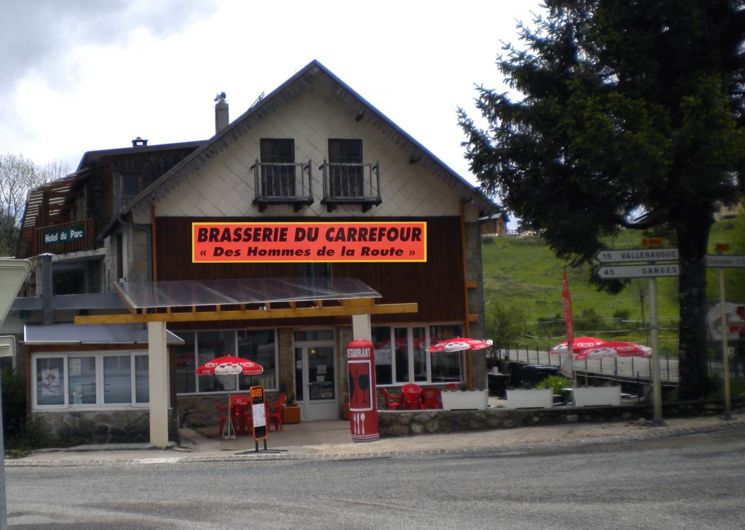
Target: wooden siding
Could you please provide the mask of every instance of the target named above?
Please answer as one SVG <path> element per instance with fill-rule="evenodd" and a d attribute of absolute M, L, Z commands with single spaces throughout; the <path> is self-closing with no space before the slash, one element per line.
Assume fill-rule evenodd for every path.
<path fill-rule="evenodd" d="M 333 263 L 333 274 L 338 277 L 354 277 L 364 282 L 384 296 L 378 303 L 418 302 L 419 312 L 414 314 L 382 316 L 373 320 L 391 322 L 442 322 L 451 321 L 462 322 L 464 314 L 463 279 L 463 262 L 461 254 L 459 217 L 440 217 L 423 219 L 399 218 L 389 220 L 423 220 L 428 222 L 427 253 L 429 260 L 425 263 Z M 192 264 L 191 259 L 191 222 L 196 221 L 255 221 L 259 219 L 224 218 L 219 219 L 168 217 L 157 219 L 156 232 L 157 236 L 156 246 L 158 269 L 158 280 L 184 280 L 277 277 L 296 277 L 300 273 L 298 264 L 263 263 L 259 264 Z M 293 324 L 304 325 L 349 324 L 336 318 L 325 322 L 309 319 L 309 323 L 293 319 Z M 286 320 L 280 323 L 264 322 L 251 322 L 252 327 L 259 325 L 287 325 Z M 262 221 L 290 221 L 290 219 L 260 219 Z"/>

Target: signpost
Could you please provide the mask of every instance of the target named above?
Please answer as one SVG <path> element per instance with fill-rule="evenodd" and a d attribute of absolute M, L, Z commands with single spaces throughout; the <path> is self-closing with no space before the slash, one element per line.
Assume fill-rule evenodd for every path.
<path fill-rule="evenodd" d="M 649 279 L 649 294 L 650 314 L 649 319 L 650 339 L 652 351 L 652 375 L 654 410 L 652 426 L 664 426 L 662 416 L 661 375 L 658 339 L 658 329 L 656 296 L 656 277 L 674 277 L 679 275 L 678 252 L 677 248 L 644 248 L 640 249 L 611 249 L 598 251 L 594 257 L 599 263 L 607 263 L 612 265 L 597 267 L 593 272 L 601 280 L 644 278 Z M 645 247 L 656 247 L 662 244 L 661 238 L 645 238 L 644 243 Z M 625 265 L 613 265 L 620 262 Z"/>
<path fill-rule="evenodd" d="M 721 335 L 723 363 L 724 411 L 723 419 L 728 420 L 733 419 L 731 411 L 731 395 L 729 361 L 728 336 L 728 326 L 727 317 L 724 272 L 724 268 L 745 268 L 745 255 L 718 255 L 706 255 L 706 266 L 709 268 L 719 268 L 719 279 L 720 301 L 721 314 L 720 319 L 722 332 Z M 716 246 L 716 252 L 724 252 L 729 251 L 731 245 L 719 243 Z"/>
<path fill-rule="evenodd" d="M 677 263 L 669 263 L 666 264 L 630 265 L 608 266 L 603 266 L 596 268 L 594 272 L 598 278 L 602 280 L 615 279 L 647 278 L 662 277 L 673 277 L 679 275 L 679 267 Z"/>

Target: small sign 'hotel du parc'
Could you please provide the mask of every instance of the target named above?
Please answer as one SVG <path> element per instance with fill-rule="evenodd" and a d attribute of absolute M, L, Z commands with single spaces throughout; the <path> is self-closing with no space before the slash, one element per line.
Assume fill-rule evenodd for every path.
<path fill-rule="evenodd" d="M 78 225 L 60 227 L 49 227 L 44 230 L 44 243 L 49 244 L 64 243 L 82 240 L 85 238 L 85 229 L 82 223 Z"/>
<path fill-rule="evenodd" d="M 192 222 L 192 263 L 299 262 L 427 262 L 427 223 L 423 221 L 409 222 Z"/>

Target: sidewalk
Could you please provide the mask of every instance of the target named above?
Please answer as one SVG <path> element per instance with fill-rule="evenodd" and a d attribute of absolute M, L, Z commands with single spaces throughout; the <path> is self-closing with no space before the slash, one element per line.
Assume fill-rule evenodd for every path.
<path fill-rule="evenodd" d="M 36 452 L 26 457 L 4 461 L 6 467 L 47 466 L 81 466 L 113 464 L 157 464 L 233 460 L 319 460 L 386 457 L 401 455 L 449 454 L 487 452 L 509 452 L 533 448 L 595 444 L 625 440 L 661 438 L 728 429 L 745 429 L 745 418 L 727 421 L 713 417 L 670 418 L 663 427 L 652 427 L 645 421 L 542 426 L 451 434 L 422 435 L 398 438 L 385 438 L 374 442 L 352 443 L 348 422 L 342 421 L 305 422 L 295 425 L 286 425 L 283 431 L 270 433 L 267 451 L 254 452 L 254 442 L 250 437 L 242 436 L 234 440 L 206 437 L 190 430 L 182 430 L 182 446 L 164 450 L 147 448 L 145 444 L 131 444 L 82 446 L 60 450 L 47 450 Z"/>

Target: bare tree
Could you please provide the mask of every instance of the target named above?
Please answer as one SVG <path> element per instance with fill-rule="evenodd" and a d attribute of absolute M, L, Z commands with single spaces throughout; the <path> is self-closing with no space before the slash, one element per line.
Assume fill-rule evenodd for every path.
<path fill-rule="evenodd" d="M 0 256 L 14 255 L 15 251 L 26 200 L 30 190 L 52 180 L 64 177 L 68 170 L 59 163 L 55 161 L 43 167 L 37 165 L 32 161 L 19 154 L 0 154 Z"/>

